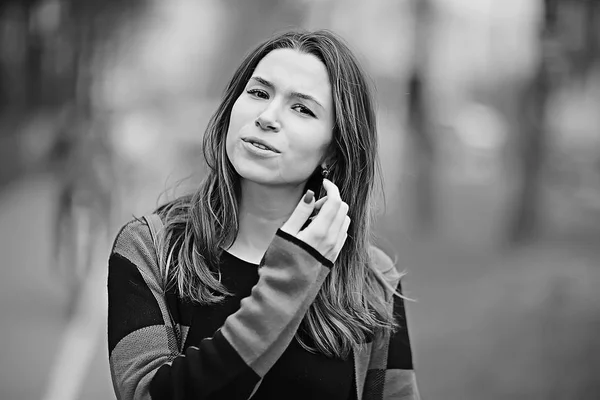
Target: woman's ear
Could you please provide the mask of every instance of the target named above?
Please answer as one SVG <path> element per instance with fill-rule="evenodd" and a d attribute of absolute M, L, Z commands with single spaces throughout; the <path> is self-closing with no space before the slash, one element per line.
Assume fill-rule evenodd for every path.
<path fill-rule="evenodd" d="M 321 164 L 320 166 L 322 170 L 325 169 L 331 171 L 335 168 L 336 163 L 335 160 L 331 159 L 328 160 L 322 163 Z"/>
<path fill-rule="evenodd" d="M 320 165 L 321 169 L 331 169 L 335 164 L 335 160 L 333 155 L 332 155 L 325 156 Z"/>

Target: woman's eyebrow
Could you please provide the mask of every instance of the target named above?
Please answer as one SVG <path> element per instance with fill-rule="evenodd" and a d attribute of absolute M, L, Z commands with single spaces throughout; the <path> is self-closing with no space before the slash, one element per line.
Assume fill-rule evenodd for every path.
<path fill-rule="evenodd" d="M 316 104 L 323 109 L 324 109 L 323 105 L 312 96 L 304 93 L 294 91 L 294 92 L 289 93 L 291 97 L 295 97 L 314 102 Z M 271 82 L 259 76 L 253 76 L 251 79 L 256 81 L 261 84 L 269 88 L 274 89 L 275 85 Z"/>
<path fill-rule="evenodd" d="M 289 94 L 293 97 L 301 98 L 313 102 L 323 109 L 325 108 L 314 98 L 314 97 L 307 94 L 302 93 L 298 92 L 292 92 Z"/>
<path fill-rule="evenodd" d="M 267 87 L 272 88 L 274 88 L 274 84 L 267 80 L 259 76 L 254 76 L 250 79 L 252 79 Z"/>

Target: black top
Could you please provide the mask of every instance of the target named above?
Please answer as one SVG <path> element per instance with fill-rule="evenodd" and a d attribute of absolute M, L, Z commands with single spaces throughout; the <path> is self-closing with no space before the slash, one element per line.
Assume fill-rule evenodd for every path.
<path fill-rule="evenodd" d="M 306 350 L 294 339 L 279 359 L 266 375 L 252 399 L 257 400 L 281 399 L 284 394 L 286 399 L 314 399 L 343 400 L 354 399 L 354 366 L 352 354 L 345 360 L 312 353 Z M 258 282 L 258 265 L 244 261 L 225 251 L 223 251 L 220 264 L 221 282 L 233 294 L 217 305 L 204 306 L 194 305 L 191 327 L 186 339 L 185 348 L 205 338 L 214 336 L 216 330 L 224 324 L 226 318 L 238 310 L 242 299 L 250 295 L 252 287 Z M 231 387 L 231 398 L 235 397 L 235 387 Z M 227 393 L 221 393 L 222 398 L 227 398 Z"/>

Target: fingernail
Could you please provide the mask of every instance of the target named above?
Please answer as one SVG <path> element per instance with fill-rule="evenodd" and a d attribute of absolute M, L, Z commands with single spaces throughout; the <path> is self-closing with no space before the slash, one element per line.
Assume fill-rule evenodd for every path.
<path fill-rule="evenodd" d="M 310 204 L 313 201 L 314 197 L 314 193 L 312 190 L 308 190 L 303 199 L 306 204 Z"/>

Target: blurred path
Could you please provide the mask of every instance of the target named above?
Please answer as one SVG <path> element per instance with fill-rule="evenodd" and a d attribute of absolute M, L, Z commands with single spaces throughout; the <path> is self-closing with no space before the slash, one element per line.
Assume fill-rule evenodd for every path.
<path fill-rule="evenodd" d="M 50 268 L 52 224 L 56 189 L 54 181 L 49 176 L 39 175 L 25 178 L 16 182 L 0 194 L 0 252 L 2 263 L 2 278 L 0 282 L 0 312 L 3 322 L 0 326 L 0 376 L 0 398 L 14 400 L 29 400 L 42 398 L 47 390 L 52 368 L 57 362 L 57 354 L 63 341 L 67 323 L 66 309 L 68 297 L 60 279 Z M 71 376 L 71 382 L 77 383 L 76 372 L 81 376 L 80 392 L 77 398 L 93 400 L 114 398 L 110 381 L 106 352 L 105 317 L 101 315 L 88 315 L 81 322 L 83 337 L 71 336 L 68 342 L 77 363 L 66 365 L 60 361 L 59 371 Z M 103 268 L 90 283 L 89 290 L 103 295 L 105 284 Z M 104 298 L 92 303 L 104 306 Z"/>

